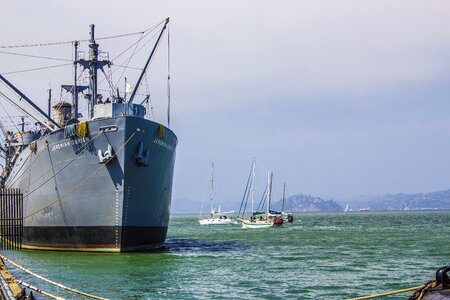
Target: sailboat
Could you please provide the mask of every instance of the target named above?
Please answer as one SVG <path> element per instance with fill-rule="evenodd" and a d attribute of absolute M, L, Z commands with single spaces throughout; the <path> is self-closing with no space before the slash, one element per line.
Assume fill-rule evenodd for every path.
<path fill-rule="evenodd" d="M 283 195 L 282 204 L 281 217 L 283 220 L 283 222 L 293 222 L 294 218 L 292 213 L 288 213 L 284 211 L 285 197 L 286 183 L 284 183 L 283 188 Z"/>
<path fill-rule="evenodd" d="M 252 167 L 252 214 L 249 220 L 241 219 L 242 224 L 242 228 L 266 228 L 274 226 L 276 221 L 278 226 L 279 224 L 278 218 L 274 215 L 270 213 L 270 207 L 272 188 L 272 183 L 273 173 L 269 171 L 268 175 L 267 192 L 265 195 L 265 204 L 266 208 L 265 212 L 257 211 L 253 210 L 254 195 L 255 169 L 255 161 Z M 282 225 L 282 218 L 281 223 Z"/>
<path fill-rule="evenodd" d="M 348 202 L 344 211 L 345 213 L 349 211 L 349 205 Z"/>
<path fill-rule="evenodd" d="M 216 210 L 213 206 L 214 192 L 213 194 L 214 182 L 214 164 L 211 164 L 210 188 L 209 196 L 210 202 L 210 216 L 209 218 L 201 219 L 198 220 L 201 226 L 202 225 L 217 225 L 234 224 L 238 223 L 233 218 L 229 217 L 226 216 L 226 212 L 222 213 L 221 214 L 220 207 Z"/>

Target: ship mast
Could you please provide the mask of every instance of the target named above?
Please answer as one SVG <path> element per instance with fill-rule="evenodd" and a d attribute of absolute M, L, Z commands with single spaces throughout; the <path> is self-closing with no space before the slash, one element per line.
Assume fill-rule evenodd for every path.
<path fill-rule="evenodd" d="M 90 64 L 89 73 L 91 94 L 90 109 L 90 118 L 93 118 L 94 106 L 97 101 L 97 72 L 98 68 L 97 64 L 98 58 L 98 49 L 99 45 L 95 41 L 95 25 L 91 23 L 91 37 L 89 47 L 90 48 L 89 53 Z"/>
<path fill-rule="evenodd" d="M 103 69 L 104 66 L 110 64 L 110 61 L 106 60 L 98 60 L 99 45 L 95 41 L 95 25 L 94 24 L 90 25 L 91 29 L 90 34 L 91 35 L 89 47 L 89 60 L 87 61 L 83 59 L 76 61 L 78 63 L 86 69 L 89 69 L 89 88 L 90 90 L 88 107 L 89 113 L 89 119 L 92 119 L 94 112 L 94 106 L 97 102 L 99 96 L 97 92 L 97 73 L 98 69 Z"/>
<path fill-rule="evenodd" d="M 74 112 L 73 113 L 73 119 L 78 120 L 78 96 L 77 77 L 77 73 L 78 49 L 78 41 L 75 41 L 74 44 L 74 70 L 74 79 L 73 98 L 73 104 L 72 102 Z"/>

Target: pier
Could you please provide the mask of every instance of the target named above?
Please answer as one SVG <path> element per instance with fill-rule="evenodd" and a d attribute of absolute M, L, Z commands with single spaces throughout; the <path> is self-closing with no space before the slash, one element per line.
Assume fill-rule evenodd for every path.
<path fill-rule="evenodd" d="M 25 292 L 15 281 L 14 277 L 10 274 L 5 265 L 3 259 L 0 258 L 0 295 L 1 299 L 20 299 L 24 296 Z"/>

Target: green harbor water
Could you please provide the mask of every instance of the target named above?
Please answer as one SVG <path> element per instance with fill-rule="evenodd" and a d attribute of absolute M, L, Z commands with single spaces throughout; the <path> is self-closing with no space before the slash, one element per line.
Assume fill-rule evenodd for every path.
<path fill-rule="evenodd" d="M 438 267 L 450 264 L 450 212 L 404 212 L 337 213 L 331 214 L 318 213 L 296 214 L 294 222 L 280 228 L 258 229 L 243 229 L 235 225 L 199 226 L 196 216 L 172 215 L 165 250 L 157 253 L 112 254 L 30 251 L 3 251 L 5 256 L 31 270 L 52 280 L 83 291 L 112 299 L 312 299 L 343 299 L 374 294 L 421 285 L 433 278 Z M 86 299 L 42 282 L 11 266 L 7 265 L 14 276 L 59 296 L 69 299 Z M 388 299 L 407 299 L 410 293 L 385 298 Z M 49 299 L 37 293 L 38 299 Z"/>

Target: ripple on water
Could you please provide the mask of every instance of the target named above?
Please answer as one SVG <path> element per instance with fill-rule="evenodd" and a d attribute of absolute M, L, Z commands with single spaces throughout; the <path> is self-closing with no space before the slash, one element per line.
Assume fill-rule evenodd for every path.
<path fill-rule="evenodd" d="M 268 230 L 244 230 L 236 226 L 199 226 L 196 217 L 172 216 L 167 239 L 164 249 L 151 253 L 123 254 L 71 253 L 31 251 L 5 251 L 5 255 L 34 271 L 60 283 L 88 292 L 113 299 L 211 299 L 215 298 L 254 299 L 290 298 L 299 299 L 342 299 L 372 294 L 419 285 L 432 278 L 437 268 L 448 263 L 448 238 L 450 234 L 450 212 L 420 212 L 380 213 L 374 212 L 369 214 L 301 214 L 301 221 Z M 11 272 L 18 277 L 50 292 L 70 299 L 74 296 L 43 283 L 12 267 Z M 405 299 L 408 295 L 401 295 L 391 299 Z"/>

